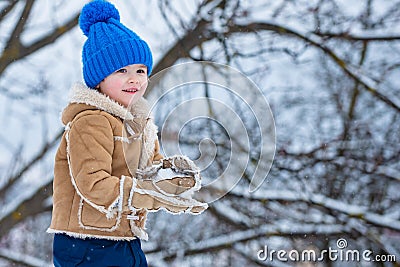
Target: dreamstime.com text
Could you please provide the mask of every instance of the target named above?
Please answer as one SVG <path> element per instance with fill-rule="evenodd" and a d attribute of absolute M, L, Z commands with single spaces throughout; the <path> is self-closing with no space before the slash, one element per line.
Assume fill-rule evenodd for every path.
<path fill-rule="evenodd" d="M 347 240 L 343 238 L 339 238 L 336 243 L 336 248 L 328 247 L 330 248 L 319 251 L 311 250 L 310 249 L 301 251 L 297 250 L 279 250 L 269 249 L 267 245 L 262 249 L 257 252 L 257 256 L 258 260 L 263 261 L 277 261 L 286 262 L 290 261 L 297 262 L 320 262 L 329 261 L 354 262 L 358 262 L 362 261 L 369 262 L 396 262 L 396 256 L 391 254 L 381 255 L 374 255 L 373 251 L 369 250 L 362 250 L 364 251 L 347 249 Z"/>

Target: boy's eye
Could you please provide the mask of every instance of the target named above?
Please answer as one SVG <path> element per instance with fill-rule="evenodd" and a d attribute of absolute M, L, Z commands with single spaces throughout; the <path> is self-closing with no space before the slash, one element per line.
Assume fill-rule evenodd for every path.
<path fill-rule="evenodd" d="M 145 74 L 146 73 L 145 69 L 139 69 L 138 68 L 137 73 Z"/>
<path fill-rule="evenodd" d="M 116 71 L 118 73 L 126 73 L 127 71 L 127 70 L 123 68 Z"/>

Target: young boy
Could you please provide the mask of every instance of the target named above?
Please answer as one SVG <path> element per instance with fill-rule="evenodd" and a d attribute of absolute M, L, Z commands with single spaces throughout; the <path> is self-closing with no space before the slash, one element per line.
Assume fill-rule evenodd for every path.
<path fill-rule="evenodd" d="M 81 13 L 79 24 L 83 32 L 88 38 L 82 49 L 83 75 L 86 85 L 80 84 L 73 86 L 69 105 L 64 110 L 62 116 L 65 131 L 55 158 L 53 205 L 52 222 L 47 232 L 54 233 L 53 258 L 54 266 L 147 266 L 146 258 L 141 248 L 140 239 L 147 239 L 145 224 L 147 212 L 164 209 L 175 214 L 183 212 L 198 214 L 207 208 L 207 204 L 192 199 L 189 193 L 200 188 L 198 168 L 188 158 L 177 156 L 164 159 L 160 154 L 157 138 L 157 128 L 148 116 L 149 108 L 142 97 L 148 85 L 148 78 L 152 70 L 152 54 L 147 44 L 135 33 L 120 23 L 118 10 L 110 3 L 100 0 L 95 0 L 84 6 Z M 134 98 L 136 101 L 132 108 L 127 109 Z M 126 130 L 124 123 L 130 127 Z M 158 174 L 164 171 L 162 177 Z"/>

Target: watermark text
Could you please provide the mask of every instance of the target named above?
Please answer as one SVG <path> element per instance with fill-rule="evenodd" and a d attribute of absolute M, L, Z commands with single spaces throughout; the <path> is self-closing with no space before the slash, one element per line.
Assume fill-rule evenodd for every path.
<path fill-rule="evenodd" d="M 362 261 L 369 262 L 396 262 L 396 256 L 391 254 L 381 255 L 376 255 L 370 250 L 365 250 L 347 249 L 347 239 L 341 238 L 336 241 L 336 248 L 328 247 L 328 249 L 324 249 L 319 251 L 310 249 L 300 251 L 295 249 L 291 250 L 278 250 L 270 249 L 266 244 L 263 249 L 262 249 L 257 252 L 257 258 L 261 261 L 277 261 L 286 262 L 290 261 L 299 262 L 317 262 L 330 261 L 353 262 L 358 262 Z"/>

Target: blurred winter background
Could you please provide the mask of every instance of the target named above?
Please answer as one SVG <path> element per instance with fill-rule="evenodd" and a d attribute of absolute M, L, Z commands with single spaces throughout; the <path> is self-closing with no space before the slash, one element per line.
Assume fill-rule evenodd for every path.
<path fill-rule="evenodd" d="M 150 239 L 142 244 L 151 266 L 399 266 L 400 250 L 400 0 L 196 0 L 178 1 L 156 0 L 129 1 L 115 0 L 122 22 L 135 31 L 151 45 L 155 60 L 154 73 L 182 62 L 210 61 L 229 65 L 246 74 L 263 93 L 270 105 L 276 126 L 276 153 L 270 172 L 267 163 L 261 161 L 263 131 L 244 103 L 237 103 L 234 110 L 243 121 L 247 131 L 247 136 L 228 135 L 216 122 L 224 115 L 209 109 L 209 118 L 185 124 L 179 133 L 179 140 L 175 140 L 192 159 L 198 158 L 201 140 L 212 140 L 214 161 L 204 172 L 205 179 L 220 175 L 230 160 L 232 148 L 246 138 L 250 146 L 232 157 L 249 159 L 238 185 L 215 203 L 201 216 L 174 216 L 164 212 L 150 214 L 147 227 Z M 0 104 L 0 266 L 51 266 L 52 236 L 45 233 L 50 221 L 54 153 L 63 130 L 59 113 L 67 103 L 69 87 L 75 82 L 82 81 L 80 55 L 85 38 L 77 26 L 77 17 L 84 2 L 75 0 L 2 0 L 0 4 Z M 338 238 L 345 238 L 350 250 L 371 250 L 376 255 L 395 255 L 398 262 L 330 261 L 328 257 L 318 262 L 260 260 L 256 254 L 267 246 L 271 250 L 312 250 L 318 253 L 330 247 L 336 250 Z M 157 123 L 161 127 L 169 106 L 178 105 L 180 99 L 188 99 L 190 91 L 178 90 L 176 94 L 166 98 L 155 114 Z M 267 178 L 258 190 L 249 194 L 250 178 L 257 164 L 264 165 Z M 214 87 L 200 88 L 204 97 L 213 95 Z M 158 93 L 149 89 L 148 97 Z"/>

